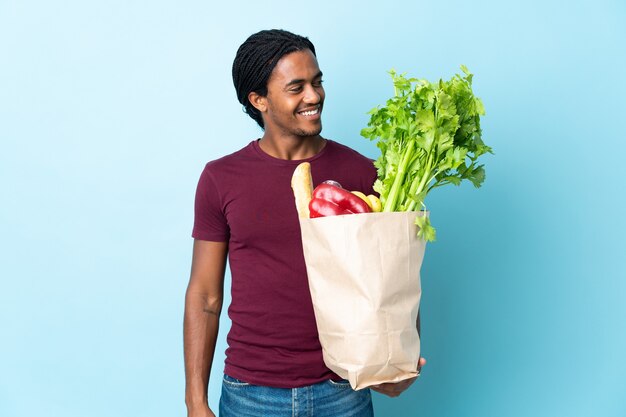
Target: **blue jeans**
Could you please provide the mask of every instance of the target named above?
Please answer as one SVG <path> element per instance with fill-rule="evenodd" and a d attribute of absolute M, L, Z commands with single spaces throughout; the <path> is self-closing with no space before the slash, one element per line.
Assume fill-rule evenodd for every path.
<path fill-rule="evenodd" d="M 373 417 L 373 411 L 370 392 L 367 388 L 354 392 L 347 381 L 334 382 L 329 380 L 316 384 L 298 388 L 277 388 L 252 385 L 224 374 L 219 409 L 219 417 Z"/>

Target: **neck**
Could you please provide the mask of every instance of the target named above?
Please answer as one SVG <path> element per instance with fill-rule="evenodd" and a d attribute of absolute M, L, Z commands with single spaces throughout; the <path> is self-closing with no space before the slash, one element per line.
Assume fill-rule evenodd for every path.
<path fill-rule="evenodd" d="M 320 152 L 326 144 L 326 140 L 319 135 L 307 137 L 274 137 L 266 133 L 259 141 L 259 146 L 264 152 L 273 157 L 286 160 L 300 160 L 310 158 L 314 156 Z"/>

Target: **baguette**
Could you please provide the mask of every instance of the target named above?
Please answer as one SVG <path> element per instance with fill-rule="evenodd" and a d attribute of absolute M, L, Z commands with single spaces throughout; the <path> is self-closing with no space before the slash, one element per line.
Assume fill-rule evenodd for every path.
<path fill-rule="evenodd" d="M 297 211 L 300 218 L 310 218 L 309 203 L 312 198 L 313 185 L 311 173 L 311 167 L 309 162 L 303 162 L 297 166 L 292 176 L 291 185 L 294 194 Z"/>

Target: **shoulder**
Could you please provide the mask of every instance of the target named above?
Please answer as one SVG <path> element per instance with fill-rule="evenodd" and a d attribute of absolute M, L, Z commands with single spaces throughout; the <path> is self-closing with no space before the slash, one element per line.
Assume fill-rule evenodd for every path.
<path fill-rule="evenodd" d="M 252 142 L 244 147 L 232 153 L 210 161 L 206 163 L 204 171 L 219 172 L 224 169 L 229 167 L 238 166 L 244 163 L 253 156 L 252 147 Z"/>
<path fill-rule="evenodd" d="M 222 190 L 229 187 L 245 174 L 249 165 L 249 160 L 251 159 L 250 144 L 237 151 L 210 161 L 205 164 L 200 176 L 198 185 L 200 189 Z"/>
<path fill-rule="evenodd" d="M 232 181 L 243 176 L 248 175 L 252 171 L 251 167 L 258 163 L 258 156 L 254 150 L 252 142 L 244 147 L 232 153 L 210 161 L 206 163 L 201 175 L 203 177 L 209 177 L 215 182 L 220 183 L 224 181 Z"/>
<path fill-rule="evenodd" d="M 346 145 L 340 143 L 333 140 L 327 139 L 327 145 L 329 148 L 329 153 L 334 157 L 340 157 L 346 160 L 364 164 L 368 166 L 372 164 L 374 161 L 355 150 Z"/>
<path fill-rule="evenodd" d="M 326 179 L 334 179 L 347 189 L 361 191 L 367 194 L 371 193 L 372 188 L 377 176 L 377 171 L 373 160 L 365 156 L 348 146 L 329 140 L 327 144 L 328 148 L 327 153 L 328 157 L 320 167 L 315 169 L 317 176 L 320 182 Z"/>

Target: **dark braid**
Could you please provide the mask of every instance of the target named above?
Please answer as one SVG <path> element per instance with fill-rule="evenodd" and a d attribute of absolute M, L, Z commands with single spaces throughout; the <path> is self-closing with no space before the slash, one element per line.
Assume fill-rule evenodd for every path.
<path fill-rule="evenodd" d="M 258 123 L 260 127 L 265 128 L 261 114 L 248 100 L 249 92 L 255 92 L 262 96 L 267 96 L 267 83 L 274 68 L 280 59 L 287 54 L 308 49 L 315 55 L 314 45 L 306 38 L 283 30 L 274 29 L 261 31 L 250 36 L 239 48 L 233 63 L 232 74 L 238 100 L 244 107 L 246 113 Z"/>

